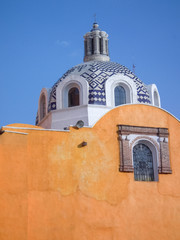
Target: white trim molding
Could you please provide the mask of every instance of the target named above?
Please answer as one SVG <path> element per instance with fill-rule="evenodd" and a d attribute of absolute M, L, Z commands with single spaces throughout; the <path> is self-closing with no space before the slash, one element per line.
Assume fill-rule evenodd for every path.
<path fill-rule="evenodd" d="M 79 91 L 80 103 L 80 105 L 87 105 L 88 103 L 88 96 L 89 86 L 87 81 L 80 76 L 74 75 L 69 75 L 71 76 L 67 76 L 62 82 L 61 81 L 57 87 L 56 92 L 56 102 L 57 110 L 59 109 L 68 108 L 68 91 L 73 87 L 77 87 Z"/>
<path fill-rule="evenodd" d="M 137 93 L 136 86 L 133 80 L 129 78 L 128 77 L 121 74 L 117 74 L 117 75 L 111 77 L 107 80 L 105 84 L 106 98 L 106 102 L 107 106 L 114 107 L 115 107 L 114 92 L 115 87 L 120 86 L 121 86 L 125 89 L 126 95 L 126 104 L 134 103 L 138 103 L 137 100 Z"/>
<path fill-rule="evenodd" d="M 48 90 L 50 89 L 45 88 L 44 87 L 41 91 L 38 103 L 38 114 L 39 124 L 43 119 L 44 118 L 41 119 L 40 113 L 41 109 L 40 111 L 41 107 L 41 100 L 44 95 L 45 99 L 45 116 L 44 117 L 47 115 L 48 111 L 48 105 L 49 95 L 49 91 Z"/>
<path fill-rule="evenodd" d="M 133 148 L 138 144 L 143 144 L 145 145 L 151 150 L 153 159 L 153 163 L 154 177 L 154 181 L 158 181 L 159 180 L 158 173 L 158 168 L 160 165 L 160 147 L 157 143 L 157 142 L 153 140 L 153 136 L 147 136 L 149 137 L 144 136 L 140 136 L 136 138 L 135 138 L 133 143 L 131 147 L 132 159 L 132 163 L 134 167 L 133 152 Z"/>
<path fill-rule="evenodd" d="M 161 105 L 160 96 L 156 85 L 154 84 L 150 84 L 152 85 L 148 85 L 147 87 L 149 91 L 151 101 L 152 105 L 157 107 L 161 107 Z"/>

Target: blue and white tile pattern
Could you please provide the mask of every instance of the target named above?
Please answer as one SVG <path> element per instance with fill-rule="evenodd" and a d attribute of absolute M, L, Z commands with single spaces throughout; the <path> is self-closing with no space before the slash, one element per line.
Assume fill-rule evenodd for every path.
<path fill-rule="evenodd" d="M 134 82 L 136 86 L 137 91 L 138 101 L 140 103 L 150 104 L 150 99 L 148 91 L 146 87 L 141 80 L 137 77 L 127 68 L 117 63 L 111 62 L 92 61 L 92 62 L 83 63 L 74 67 L 69 70 L 56 82 L 52 88 L 50 95 L 49 103 L 48 107 L 48 111 L 55 110 L 56 108 L 56 89 L 59 83 L 64 80 L 67 76 L 73 73 L 82 77 L 89 83 L 89 91 L 88 102 L 89 104 L 106 105 L 105 87 L 105 83 L 109 77 L 120 73 L 132 79 Z"/>

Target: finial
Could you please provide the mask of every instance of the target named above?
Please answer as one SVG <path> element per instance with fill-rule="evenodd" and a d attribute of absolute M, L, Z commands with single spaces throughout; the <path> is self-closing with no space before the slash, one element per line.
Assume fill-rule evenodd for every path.
<path fill-rule="evenodd" d="M 100 30 L 99 27 L 99 26 L 96 21 L 96 14 L 94 14 L 94 18 L 95 22 L 93 24 L 93 29 L 90 31 Z"/>

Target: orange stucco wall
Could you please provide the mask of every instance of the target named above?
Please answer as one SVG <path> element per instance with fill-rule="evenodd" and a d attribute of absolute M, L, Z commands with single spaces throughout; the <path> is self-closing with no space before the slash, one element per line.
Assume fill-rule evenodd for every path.
<path fill-rule="evenodd" d="M 69 132 L 50 131 L 28 125 L 12 125 L 3 129 L 10 132 L 4 132 L 0 137 L 0 240 L 114 240 L 118 239 L 129 240 L 180 240 L 180 122 L 164 111 L 154 107 L 143 105 L 129 105 L 116 108 L 107 113 L 103 118 L 99 120 L 93 128 L 85 128 L 79 129 L 71 128 Z M 133 173 L 119 172 L 119 143 L 117 139 L 117 124 L 122 124 L 138 126 L 160 127 L 169 128 L 169 139 L 170 159 L 173 174 L 159 174 L 159 182 L 142 182 L 134 181 Z M 87 141 L 87 146 L 79 147 L 83 141 Z M 12 133 L 14 131 L 20 133 Z"/>

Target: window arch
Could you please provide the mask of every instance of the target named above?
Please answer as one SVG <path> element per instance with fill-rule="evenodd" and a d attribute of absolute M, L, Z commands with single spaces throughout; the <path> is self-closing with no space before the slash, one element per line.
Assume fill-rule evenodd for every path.
<path fill-rule="evenodd" d="M 159 107 L 160 103 L 159 105 L 159 100 L 158 95 L 156 91 L 154 91 L 154 105 L 158 107 Z"/>
<path fill-rule="evenodd" d="M 59 90 L 59 93 L 61 94 L 57 94 L 57 100 L 55 101 L 59 101 L 58 109 L 59 108 L 66 108 L 78 106 L 82 105 L 84 102 L 85 95 L 86 96 L 88 96 L 84 93 L 86 93 L 84 88 L 87 86 L 84 87 L 81 82 L 74 80 L 69 80 L 71 81 L 67 82 L 63 85 L 61 87 Z M 62 94 L 61 96 L 59 95 Z M 61 105 L 60 103 L 61 101 Z"/>
<path fill-rule="evenodd" d="M 144 136 L 143 138 L 139 136 L 139 137 L 136 138 L 135 144 L 132 145 L 132 159 L 134 171 L 134 179 L 138 181 L 158 181 L 158 170 L 160 158 L 159 153 L 159 147 L 154 140 L 150 137 Z"/>
<path fill-rule="evenodd" d="M 138 181 L 154 181 L 155 179 L 154 175 L 153 156 L 152 152 L 148 146 L 146 144 L 142 143 L 139 143 L 135 145 L 133 149 L 133 155 L 134 173 L 134 179 Z"/>
<path fill-rule="evenodd" d="M 80 100 L 79 97 L 79 89 L 76 87 L 72 87 L 68 92 L 68 107 L 78 106 L 80 101 L 78 100 Z"/>
<path fill-rule="evenodd" d="M 124 88 L 125 87 L 123 87 L 119 85 L 115 87 L 114 92 L 114 96 L 115 106 L 118 106 L 126 103 L 126 92 Z"/>
<path fill-rule="evenodd" d="M 46 101 L 44 93 L 41 97 L 40 102 L 40 121 L 45 117 L 46 113 Z"/>

